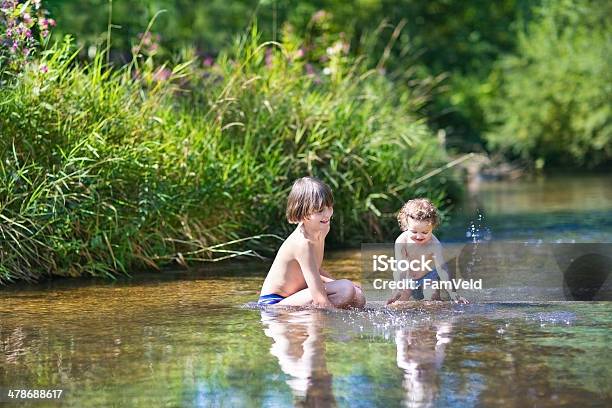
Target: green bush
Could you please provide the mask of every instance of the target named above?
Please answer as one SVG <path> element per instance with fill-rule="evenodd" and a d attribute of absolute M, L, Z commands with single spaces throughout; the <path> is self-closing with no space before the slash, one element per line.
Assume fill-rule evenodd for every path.
<path fill-rule="evenodd" d="M 277 44 L 260 44 L 255 33 L 245 37 L 229 52 L 220 57 L 213 66 L 199 66 L 197 62 L 177 64 L 174 68 L 156 67 L 152 59 L 138 59 L 121 69 L 107 70 L 104 54 L 99 53 L 92 63 L 78 63 L 69 42 L 46 51 L 0 91 L 0 281 L 33 280 L 46 275 L 80 275 L 111 276 L 138 268 L 158 267 L 175 260 L 180 263 L 276 249 L 278 241 L 266 240 L 261 234 L 285 234 L 290 228 L 283 218 L 286 195 L 294 178 L 310 174 L 324 179 L 334 190 L 336 203 L 331 245 L 355 244 L 363 240 L 381 240 L 394 223 L 392 215 L 408 196 L 427 195 L 440 203 L 445 195 L 440 179 L 428 179 L 416 185 L 411 182 L 444 162 L 444 153 L 420 117 L 414 113 L 413 91 L 396 87 L 380 73 L 369 69 L 361 62 L 337 48 L 324 63 L 314 66 L 300 53 L 298 40 Z M 255 235 L 256 240 L 240 240 Z"/>
<path fill-rule="evenodd" d="M 536 11 L 537 18 L 529 24 L 519 38 L 517 54 L 502 58 L 490 81 L 501 89 L 487 108 L 487 117 L 493 128 L 487 136 L 491 148 L 504 150 L 513 157 L 519 157 L 534 161 L 538 166 L 549 165 L 594 166 L 604 163 L 612 158 L 612 60 L 612 35 L 609 29 L 609 17 L 612 13 L 612 8 L 609 2 L 594 0 L 566 0 L 562 1 L 546 1 Z"/>

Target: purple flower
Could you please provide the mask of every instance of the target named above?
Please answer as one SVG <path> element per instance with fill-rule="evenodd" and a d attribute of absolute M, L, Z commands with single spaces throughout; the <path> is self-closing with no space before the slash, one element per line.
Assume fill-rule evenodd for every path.
<path fill-rule="evenodd" d="M 1 8 L 5 11 L 13 11 L 10 9 L 14 9 L 16 5 L 13 1 L 9 0 L 6 0 L 2 2 Z"/>
<path fill-rule="evenodd" d="M 42 73 L 46 73 L 48 72 L 48 68 L 47 65 L 44 64 L 40 66 L 40 70 Z"/>
<path fill-rule="evenodd" d="M 208 67 L 212 66 L 214 63 L 214 59 L 212 57 L 208 56 L 209 57 L 205 57 L 203 61 L 203 64 Z"/>

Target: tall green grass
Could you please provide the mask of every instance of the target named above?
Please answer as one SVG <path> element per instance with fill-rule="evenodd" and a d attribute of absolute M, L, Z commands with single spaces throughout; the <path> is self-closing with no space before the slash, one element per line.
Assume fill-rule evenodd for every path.
<path fill-rule="evenodd" d="M 49 275 L 89 275 L 110 277 L 139 268 L 155 268 L 172 263 L 189 264 L 194 260 L 219 259 L 238 254 L 270 253 L 279 245 L 274 236 L 287 234 L 290 227 L 283 218 L 286 196 L 294 178 L 314 174 L 331 185 L 335 195 L 336 207 L 330 241 L 332 245 L 352 245 L 361 241 L 382 240 L 394 226 L 393 214 L 405 198 L 424 194 L 440 202 L 445 196 L 445 185 L 433 178 L 416 184 L 412 181 L 445 162 L 444 153 L 416 110 L 418 84 L 408 87 L 391 83 L 381 72 L 368 69 L 361 59 L 340 53 L 334 56 L 313 71 L 306 60 L 295 56 L 296 44 L 258 43 L 256 33 L 243 38 L 210 68 L 195 61 L 175 64 L 168 79 L 156 79 L 159 68 L 138 59 L 124 67 L 111 69 L 100 52 L 92 63 L 78 63 L 69 41 L 46 51 L 0 92 L 0 282 L 37 279 Z"/>

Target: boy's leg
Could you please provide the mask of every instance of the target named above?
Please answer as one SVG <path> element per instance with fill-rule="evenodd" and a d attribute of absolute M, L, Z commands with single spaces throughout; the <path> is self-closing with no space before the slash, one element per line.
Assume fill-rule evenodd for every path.
<path fill-rule="evenodd" d="M 353 298 L 353 300 L 350 306 L 356 308 L 362 308 L 365 306 L 366 300 L 362 290 L 361 287 L 355 286 L 355 294 Z"/>
<path fill-rule="evenodd" d="M 344 279 L 340 280 L 336 280 L 331 282 L 325 283 L 325 288 L 330 301 L 336 308 L 344 308 L 352 306 L 356 299 L 355 299 L 357 290 L 351 281 Z M 312 306 L 313 301 L 310 290 L 311 289 L 307 288 L 290 295 L 277 304 L 279 305 L 290 306 L 300 306 L 304 307 L 308 306 Z"/>

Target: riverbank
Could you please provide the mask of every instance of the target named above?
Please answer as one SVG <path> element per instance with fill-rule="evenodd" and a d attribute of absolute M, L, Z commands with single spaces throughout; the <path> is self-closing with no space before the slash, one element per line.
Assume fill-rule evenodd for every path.
<path fill-rule="evenodd" d="M 457 185 L 446 177 L 422 177 L 447 162 L 445 152 L 418 112 L 418 102 L 411 101 L 414 89 L 398 87 L 377 71 L 368 69 L 359 59 L 337 51 L 323 66 L 314 68 L 296 54 L 297 45 L 288 41 L 282 44 L 258 44 L 256 32 L 211 65 L 188 62 L 158 68 L 150 59 L 138 58 L 124 67 L 111 69 L 105 65 L 105 54 L 99 53 L 92 63 L 78 63 L 70 41 L 51 49 L 28 63 L 0 89 L 0 130 L 0 189 L 3 239 L 0 244 L 0 283 L 37 279 L 43 276 L 114 276 L 118 273 L 238 255 L 270 254 L 290 226 L 282 221 L 287 191 L 295 178 L 310 174 L 321 178 L 331 186 L 335 195 L 336 223 L 329 240 L 330 246 L 376 240 L 395 225 L 392 215 L 407 197 L 424 194 L 440 204 Z"/>

